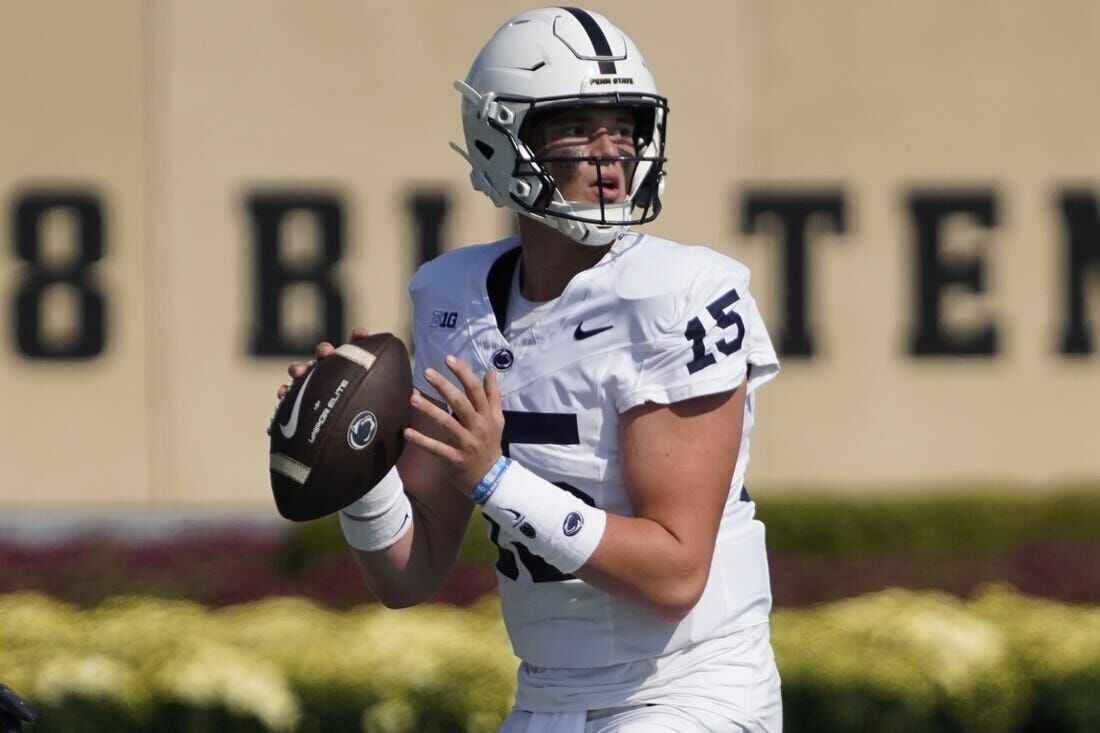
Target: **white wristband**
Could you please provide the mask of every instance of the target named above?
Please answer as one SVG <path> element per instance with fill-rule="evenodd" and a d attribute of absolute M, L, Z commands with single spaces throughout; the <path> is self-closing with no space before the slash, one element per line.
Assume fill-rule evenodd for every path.
<path fill-rule="evenodd" d="M 533 553 L 564 573 L 573 573 L 587 562 L 599 544 L 606 526 L 606 513 L 602 510 L 584 503 L 581 499 L 543 479 L 516 462 L 512 460 L 483 505 L 483 512 L 513 535 Z"/>
<path fill-rule="evenodd" d="M 374 487 L 366 494 L 339 512 L 340 523 L 346 540 L 353 548 L 367 552 L 383 550 L 395 544 L 412 527 L 412 509 L 396 466 Z"/>

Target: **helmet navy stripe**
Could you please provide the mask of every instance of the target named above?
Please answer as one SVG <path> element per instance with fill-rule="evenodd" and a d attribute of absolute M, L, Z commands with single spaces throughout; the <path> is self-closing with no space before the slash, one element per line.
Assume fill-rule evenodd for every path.
<path fill-rule="evenodd" d="M 613 55 L 607 38 L 597 22 L 587 11 L 574 7 L 563 7 L 562 9 L 570 13 L 579 21 L 591 40 L 595 55 L 609 57 Z M 615 61 L 598 61 L 600 74 L 617 74 Z"/>

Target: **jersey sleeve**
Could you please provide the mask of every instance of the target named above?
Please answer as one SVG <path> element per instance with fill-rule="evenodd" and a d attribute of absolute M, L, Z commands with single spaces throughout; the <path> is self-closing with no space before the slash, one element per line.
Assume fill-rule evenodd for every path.
<path fill-rule="evenodd" d="M 426 282 L 429 276 L 423 265 L 410 281 L 408 289 L 412 310 L 413 366 L 413 387 L 429 398 L 443 402 L 442 396 L 424 378 L 424 370 L 431 368 L 448 377 L 453 376 L 444 363 L 450 345 L 440 342 L 438 329 L 432 329 L 432 309 L 426 296 L 431 289 Z"/>
<path fill-rule="evenodd" d="M 635 363 L 628 379 L 615 397 L 617 411 L 622 412 L 646 402 L 670 404 L 700 396 L 733 390 L 747 380 L 749 393 L 774 377 L 779 371 L 778 359 L 757 306 L 749 291 L 749 274 L 748 269 L 724 257 L 722 262 L 702 269 L 678 303 L 668 303 L 676 314 L 663 324 L 651 340 L 635 352 Z"/>

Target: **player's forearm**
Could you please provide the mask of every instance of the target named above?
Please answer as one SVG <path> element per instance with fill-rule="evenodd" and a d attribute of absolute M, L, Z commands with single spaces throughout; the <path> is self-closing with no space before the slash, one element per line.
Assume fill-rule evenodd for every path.
<path fill-rule="evenodd" d="M 367 585 L 384 604 L 393 608 L 415 605 L 431 597 L 442 585 L 454 565 L 464 526 L 468 521 L 470 509 L 466 502 L 440 510 L 406 492 L 398 471 L 393 471 L 369 493 L 340 512 L 340 522 L 346 539 L 352 548 Z"/>
<path fill-rule="evenodd" d="M 458 553 L 453 549 L 449 554 L 441 547 L 433 546 L 430 521 L 419 510 L 414 501 L 412 527 L 394 546 L 378 551 L 364 551 L 353 548 L 356 560 L 365 582 L 375 596 L 388 608 L 402 608 L 416 605 L 430 599 L 442 587 L 454 564 Z"/>
<path fill-rule="evenodd" d="M 702 537 L 713 536 L 713 531 L 678 536 L 660 523 L 651 519 L 608 514 L 533 473 L 518 462 L 502 459 L 478 486 L 473 495 L 474 500 L 482 505 L 484 513 L 507 532 L 509 541 L 522 545 L 563 573 L 572 573 L 595 586 L 644 606 L 669 621 L 679 621 L 694 607 L 706 582 L 713 550 Z"/>
<path fill-rule="evenodd" d="M 506 541 L 524 545 L 563 572 L 569 572 L 595 587 L 644 607 L 656 615 L 671 622 L 677 622 L 687 615 L 696 604 L 704 589 L 709 573 L 712 550 L 704 554 L 699 546 L 682 541 L 659 523 L 649 519 L 622 516 L 601 512 L 606 523 L 598 543 L 582 565 L 576 568 L 561 564 L 561 559 L 550 560 L 556 548 L 548 548 L 538 540 L 551 532 L 527 529 L 526 533 L 514 526 L 506 526 Z M 540 524 L 529 514 L 525 514 L 518 524 Z M 584 523 L 587 530 L 594 515 L 590 514 Z"/>
<path fill-rule="evenodd" d="M 366 585 L 377 599 L 389 608 L 399 608 L 417 605 L 422 594 L 416 586 L 418 576 L 410 569 L 410 561 L 416 536 L 415 524 L 413 529 L 394 545 L 383 550 L 365 551 L 351 547 L 357 564 Z M 425 579 L 425 575 L 420 575 L 419 579 Z"/>
<path fill-rule="evenodd" d="M 697 603 L 705 587 L 709 572 L 712 553 L 701 553 L 652 520 L 608 514 L 604 534 L 591 558 L 574 574 L 589 584 L 643 606 L 670 622 L 677 622 L 683 619 Z"/>

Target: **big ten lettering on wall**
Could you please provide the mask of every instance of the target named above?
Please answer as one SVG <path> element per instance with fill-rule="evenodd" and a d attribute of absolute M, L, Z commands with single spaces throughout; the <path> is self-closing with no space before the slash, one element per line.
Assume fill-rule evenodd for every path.
<path fill-rule="evenodd" d="M 95 360 L 110 346 L 112 308 L 141 308 L 141 304 L 116 303 L 96 277 L 97 265 L 113 256 L 106 197 L 94 190 L 40 189 L 17 193 L 10 202 L 11 242 L 6 251 L 19 262 L 14 280 L 4 283 L 11 337 L 8 348 L 29 359 Z M 248 216 L 250 241 L 239 242 L 250 258 L 252 306 L 247 352 L 255 357 L 304 355 L 319 339 L 340 340 L 348 329 L 343 294 L 334 276 L 348 247 L 343 196 L 321 191 L 268 193 L 254 190 L 239 203 Z M 893 246 L 906 248 L 913 296 L 907 316 L 906 351 L 911 357 L 991 358 L 1001 353 L 1001 331 L 1013 327 L 991 314 L 985 322 L 961 331 L 951 328 L 944 293 L 950 289 L 976 299 L 989 289 L 986 258 L 996 256 L 997 231 L 1006 214 L 993 188 L 912 188 L 903 194 L 904 221 L 899 221 Z M 781 272 L 778 312 L 769 314 L 775 342 L 784 356 L 812 359 L 822 346 L 808 317 L 808 294 L 815 285 L 812 260 L 819 255 L 813 233 L 825 228 L 842 238 L 851 228 L 852 195 L 839 188 L 815 188 L 802 184 L 790 187 L 742 188 L 733 201 L 733 230 L 745 235 L 758 233 L 767 219 L 778 224 L 773 242 L 780 252 Z M 1057 282 L 1040 284 L 1038 292 L 1052 300 L 1058 320 L 1051 343 L 1034 347 L 1059 359 L 1092 354 L 1097 350 L 1096 328 L 1089 320 L 1089 283 L 1100 281 L 1100 194 L 1090 188 L 1062 187 L 1053 196 L 1047 211 L 1058 223 L 1062 241 L 1038 242 L 1060 266 Z M 413 190 L 407 198 L 408 237 L 405 243 L 418 262 L 428 261 L 444 250 L 444 234 L 451 203 L 445 192 Z M 290 336 L 283 327 L 281 303 L 290 287 L 314 289 L 318 304 L 309 333 Z M 312 218 L 317 240 L 313 256 L 287 264 L 279 255 L 285 220 L 292 215 Z M 994 246 L 968 258 L 945 257 L 944 221 L 962 216 Z M 65 261 L 44 256 L 42 224 L 50 218 L 65 217 L 71 225 L 63 228 L 72 238 Z M 70 327 L 59 338 L 43 325 L 43 304 L 61 290 L 67 290 Z M 438 313 L 431 326 L 451 328 L 450 314 Z"/>

